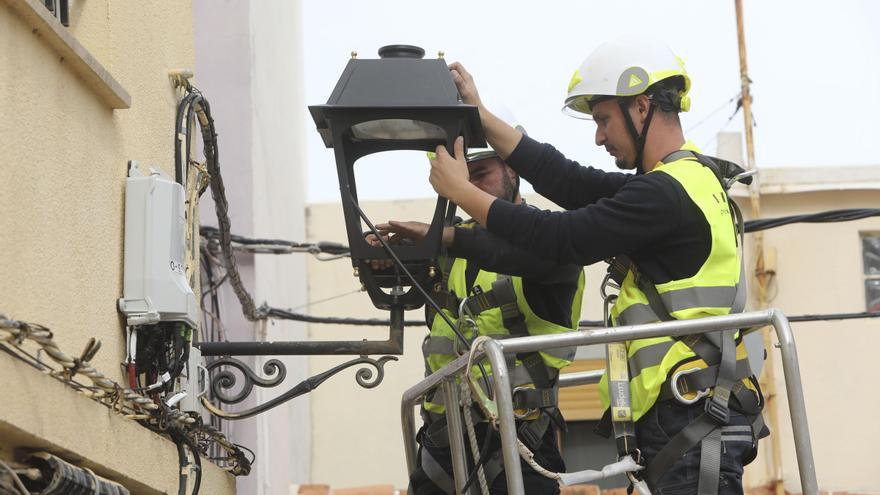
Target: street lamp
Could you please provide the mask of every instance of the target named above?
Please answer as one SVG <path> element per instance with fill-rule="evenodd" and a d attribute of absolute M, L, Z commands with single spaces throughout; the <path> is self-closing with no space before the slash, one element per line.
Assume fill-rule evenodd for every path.
<path fill-rule="evenodd" d="M 457 136 L 464 136 L 466 146 L 486 147 L 477 107 L 461 103 L 456 87 L 443 58 L 424 60 L 424 49 L 408 45 L 389 45 L 379 49 L 379 59 L 360 59 L 353 53 L 327 103 L 308 107 L 326 147 L 334 149 L 343 208 L 353 268 L 377 308 L 391 311 L 391 332 L 403 327 L 403 311 L 420 308 L 424 301 L 422 295 L 414 289 L 414 282 L 426 288 L 437 275 L 436 261 L 440 254 L 442 231 L 447 219 L 451 220 L 455 207 L 442 197 L 438 197 L 434 215 L 424 242 L 412 245 L 394 245 L 390 248 L 416 280 L 406 280 L 398 269 L 374 271 L 366 260 L 392 259 L 392 255 L 385 248 L 368 244 L 364 238 L 365 227 L 361 220 L 370 225 L 359 206 L 354 170 L 357 160 L 373 153 L 396 150 L 413 150 L 432 151 L 439 145 L 446 145 L 450 151 Z"/>
<path fill-rule="evenodd" d="M 354 166 L 361 157 L 384 151 L 401 150 L 431 151 L 444 144 L 452 151 L 455 138 L 464 136 L 466 146 L 486 147 L 477 107 L 460 103 L 458 92 L 443 59 L 423 60 L 424 49 L 406 45 L 391 45 L 379 49 L 380 59 L 359 60 L 354 52 L 327 103 L 309 107 L 325 146 L 334 149 L 353 268 L 376 307 L 391 311 L 388 340 L 318 341 L 205 342 L 198 345 L 202 356 L 221 356 L 208 365 L 214 399 L 221 404 L 235 404 L 244 400 L 256 387 L 276 387 L 285 380 L 286 370 L 282 362 L 276 359 L 267 360 L 262 367 L 268 378 L 261 378 L 246 364 L 232 356 L 281 355 L 354 355 L 358 357 L 309 378 L 265 403 L 243 411 L 225 411 L 205 398 L 201 402 L 212 414 L 224 419 L 237 420 L 252 417 L 313 390 L 329 378 L 352 366 L 362 366 L 356 374 L 357 384 L 371 389 L 383 381 L 385 364 L 403 352 L 404 311 L 419 308 L 424 302 L 422 291 L 439 276 L 436 261 L 440 254 L 443 227 L 455 212 L 455 206 L 439 196 L 426 239 L 418 244 L 375 247 L 365 242 L 363 221 L 372 229 L 358 202 Z M 374 271 L 366 261 L 396 258 L 394 269 Z M 233 368 L 243 375 L 243 384 L 238 387 Z M 388 353 L 376 360 L 368 356 Z"/>

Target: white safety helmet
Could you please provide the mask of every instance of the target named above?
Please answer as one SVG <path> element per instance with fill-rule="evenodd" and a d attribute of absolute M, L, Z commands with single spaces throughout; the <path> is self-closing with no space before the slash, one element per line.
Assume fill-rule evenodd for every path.
<path fill-rule="evenodd" d="M 650 87 L 660 81 L 674 77 L 682 77 L 684 87 L 679 91 L 674 105 L 678 111 L 687 112 L 691 104 L 688 95 L 690 87 L 690 80 L 685 70 L 683 60 L 677 56 L 663 43 L 649 38 L 631 37 L 624 37 L 617 40 L 603 44 L 590 55 L 575 72 L 569 84 L 563 110 L 567 114 L 580 118 L 589 118 L 592 114 L 591 105 L 608 98 L 633 96 L 645 93 Z"/>

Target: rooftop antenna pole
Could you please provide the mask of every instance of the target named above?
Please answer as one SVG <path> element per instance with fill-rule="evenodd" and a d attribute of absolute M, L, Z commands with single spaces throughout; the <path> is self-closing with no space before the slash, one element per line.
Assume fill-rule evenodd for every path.
<path fill-rule="evenodd" d="M 744 29 L 744 20 L 742 0 L 735 0 L 741 84 L 741 101 L 743 112 L 747 155 L 746 168 L 750 170 L 756 170 L 754 146 L 754 124 L 750 91 L 751 80 L 748 75 L 748 71 Z M 766 308 L 768 301 L 768 287 L 774 272 L 766 269 L 765 260 L 763 232 L 755 232 L 751 238 L 754 243 L 755 268 L 754 273 L 758 283 L 757 305 L 759 310 Z M 768 424 L 772 432 L 779 432 L 775 380 L 774 352 L 769 352 L 761 385 L 765 395 Z M 779 434 L 772 434 L 770 438 L 771 453 L 769 475 L 776 494 L 781 495 L 785 494 L 782 476 Z M 760 202 L 760 188 L 761 178 L 756 174 L 749 188 L 749 195 L 752 217 L 756 219 L 761 217 Z M 765 349 L 775 349 L 772 345 L 770 327 L 765 327 L 763 335 Z"/>

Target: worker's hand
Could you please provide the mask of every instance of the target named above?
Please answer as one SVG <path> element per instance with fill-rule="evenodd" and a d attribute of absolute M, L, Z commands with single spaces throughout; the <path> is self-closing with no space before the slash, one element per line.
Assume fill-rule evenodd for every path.
<path fill-rule="evenodd" d="M 473 78 L 469 72 L 458 62 L 454 62 L 448 66 L 453 80 L 464 103 L 481 107 L 482 103 Z"/>
<path fill-rule="evenodd" d="M 460 136 L 455 140 L 454 146 L 455 156 L 451 156 L 444 145 L 436 146 L 436 156 L 430 160 L 431 166 L 429 181 L 436 192 L 457 204 L 461 194 L 466 193 L 468 186 L 472 187 L 469 181 L 469 175 L 464 152 L 464 138 Z"/>
<path fill-rule="evenodd" d="M 390 268 L 393 266 L 393 260 L 389 259 L 382 259 L 380 260 L 367 260 L 370 266 L 374 270 L 382 270 Z M 381 225 L 377 225 L 376 227 L 381 236 L 389 245 L 397 243 L 397 240 L 390 236 L 387 230 L 383 229 Z M 370 246 L 381 247 L 382 245 L 378 238 L 373 233 L 369 233 L 364 236 L 365 240 Z"/>
<path fill-rule="evenodd" d="M 387 224 L 383 224 L 376 229 L 382 227 L 398 236 L 406 237 L 418 243 L 423 241 L 428 233 L 430 225 L 426 223 L 414 221 L 396 221 L 392 220 Z M 451 247 L 454 237 L 454 228 L 450 227 L 445 227 L 443 231 L 442 240 L 443 247 Z"/>

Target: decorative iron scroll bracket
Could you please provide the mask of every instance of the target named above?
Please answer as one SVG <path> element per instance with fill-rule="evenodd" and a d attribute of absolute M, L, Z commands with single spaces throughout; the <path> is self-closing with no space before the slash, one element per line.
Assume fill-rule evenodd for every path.
<path fill-rule="evenodd" d="M 265 403 L 244 411 L 235 412 L 222 410 L 206 397 L 202 397 L 202 404 L 211 414 L 227 420 L 236 420 L 248 418 L 260 414 L 299 396 L 311 392 L 328 379 L 346 369 L 359 365 L 366 365 L 356 371 L 356 380 L 359 385 L 367 389 L 377 387 L 384 378 L 384 366 L 388 361 L 397 360 L 395 356 L 386 356 L 375 359 L 362 355 L 319 374 L 313 376 L 301 382 L 285 393 Z M 261 378 L 246 363 L 231 357 L 223 357 L 207 365 L 209 373 L 221 367 L 229 367 L 237 369 L 243 376 L 244 382 L 241 390 L 234 394 L 230 393 L 237 383 L 236 375 L 232 370 L 226 369 L 211 374 L 210 385 L 214 397 L 220 404 L 239 404 L 252 393 L 255 386 L 266 388 L 276 387 L 282 383 L 286 377 L 286 368 L 280 360 L 272 359 L 263 364 L 263 372 L 268 378 Z"/>

